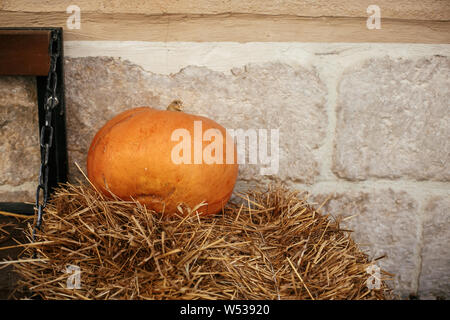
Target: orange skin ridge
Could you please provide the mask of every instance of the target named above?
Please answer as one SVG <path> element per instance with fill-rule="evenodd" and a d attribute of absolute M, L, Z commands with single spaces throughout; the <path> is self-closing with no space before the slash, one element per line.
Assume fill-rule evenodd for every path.
<path fill-rule="evenodd" d="M 238 175 L 237 152 L 235 143 L 230 147 L 234 149 L 234 161 L 231 165 L 226 163 L 227 148 L 225 144 L 227 135 L 226 129 L 210 119 L 176 111 L 158 110 L 147 107 L 138 107 L 121 113 L 106 123 L 96 134 L 89 149 L 87 160 L 87 171 L 89 180 L 101 192 L 110 198 L 112 193 L 123 200 L 136 200 L 148 208 L 167 215 L 175 214 L 178 204 L 183 203 L 192 209 L 203 201 L 208 204 L 197 209 L 198 213 L 208 215 L 220 212 L 231 196 Z M 202 133 L 211 128 L 219 129 L 223 138 L 223 164 L 207 164 L 203 162 L 199 164 L 194 164 L 194 121 L 202 121 Z M 192 164 L 175 164 L 171 157 L 172 149 L 181 141 L 171 141 L 172 132 L 180 128 L 188 129 L 191 136 L 191 154 Z M 212 142 L 202 141 L 202 150 Z M 231 152 L 229 145 L 227 152 Z"/>

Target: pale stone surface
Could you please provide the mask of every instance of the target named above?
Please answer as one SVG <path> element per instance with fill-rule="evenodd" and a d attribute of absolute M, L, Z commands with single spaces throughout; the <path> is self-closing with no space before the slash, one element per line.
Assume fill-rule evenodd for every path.
<path fill-rule="evenodd" d="M 417 247 L 419 242 L 418 235 L 419 217 L 418 204 L 411 196 L 404 192 L 395 192 L 391 190 L 368 192 L 349 192 L 345 194 L 323 195 L 316 195 L 311 199 L 321 205 L 326 198 L 331 197 L 321 210 L 321 213 L 329 213 L 334 217 L 346 217 L 355 216 L 342 222 L 340 226 L 344 229 L 354 230 L 352 237 L 361 248 L 372 260 L 385 255 L 387 256 L 376 263 L 379 267 L 395 275 L 394 281 L 390 283 L 396 293 L 404 297 L 415 293 L 416 272 L 418 263 Z"/>
<path fill-rule="evenodd" d="M 15 187 L 27 182 L 33 181 L 37 181 L 40 157 L 37 103 L 36 92 L 36 85 L 33 77 L 0 77 L 0 181 L 0 185 L 8 185 Z M 0 201 L 17 201 L 32 200 L 31 190 L 22 191 L 18 193 L 12 192 L 0 192 Z"/>
<path fill-rule="evenodd" d="M 423 227 L 422 265 L 419 286 L 419 295 L 423 298 L 441 298 L 450 299 L 450 232 L 450 194 L 446 197 L 435 197 L 431 199 L 426 206 L 424 214 L 425 216 Z"/>
<path fill-rule="evenodd" d="M 69 158 L 72 177 L 78 176 L 72 162 L 76 161 L 85 169 L 86 156 L 91 141 L 97 130 L 108 120 L 120 112 L 133 107 L 146 106 L 163 109 L 175 98 L 183 101 L 185 112 L 207 116 L 229 129 L 280 129 L 279 145 L 280 157 L 278 179 L 312 183 L 318 174 L 318 161 L 312 152 L 323 144 L 327 122 L 327 116 L 324 108 L 326 89 L 314 71 L 279 63 L 269 63 L 258 65 L 250 65 L 235 69 L 228 75 L 202 67 L 189 66 L 177 73 L 166 76 L 143 71 L 140 67 L 120 59 L 92 57 L 92 58 L 66 58 L 66 98 L 68 113 L 68 138 Z M 239 176 L 240 181 L 261 181 L 272 176 L 260 176 L 260 168 L 268 165 L 250 164 L 241 165 Z"/>
<path fill-rule="evenodd" d="M 33 108 L 36 104 L 37 99 L 36 84 L 34 77 L 10 76 L 0 76 L 0 107 L 13 106 L 17 106 Z"/>
<path fill-rule="evenodd" d="M 363 66 L 358 65 L 345 72 L 338 87 L 338 107 L 334 162 L 334 171 L 339 177 L 352 180 L 363 180 L 369 178 L 407 178 L 421 180 L 450 181 L 450 175 L 450 57 L 434 56 L 415 60 L 411 59 L 373 58 L 365 62 Z"/>
<path fill-rule="evenodd" d="M 36 194 L 34 189 L 29 188 L 29 190 L 23 191 L 0 191 L 0 202 L 4 201 L 7 202 L 23 202 L 34 203 L 35 198 Z M 36 181 L 36 185 L 37 187 L 37 183 Z"/>

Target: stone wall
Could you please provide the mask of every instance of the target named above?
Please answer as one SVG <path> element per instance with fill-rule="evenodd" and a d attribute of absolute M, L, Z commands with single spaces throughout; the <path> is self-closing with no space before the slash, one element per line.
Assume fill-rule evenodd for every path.
<path fill-rule="evenodd" d="M 71 180 L 82 177 L 75 165 L 76 160 L 85 171 L 86 154 L 93 135 L 109 119 L 119 112 L 131 107 L 147 105 L 163 110 L 173 99 L 182 99 L 186 112 L 208 116 L 230 129 L 280 129 L 280 169 L 277 176 L 263 176 L 259 174 L 260 165 L 241 165 L 236 191 L 254 185 L 279 180 L 292 187 L 310 191 L 312 201 L 318 205 L 328 199 L 321 212 L 344 217 L 343 227 L 354 230 L 354 238 L 373 259 L 385 255 L 377 264 L 396 275 L 392 284 L 401 296 L 419 295 L 423 298 L 450 297 L 450 216 L 449 209 L 450 183 L 450 45 L 436 45 L 253 43 L 242 44 L 232 43 L 156 43 L 68 42 L 66 48 L 65 74 L 70 172 Z M 23 151 L 32 145 L 13 139 L 16 128 L 2 133 L 2 148 L 28 164 L 22 163 L 1 154 L 0 195 L 4 200 L 34 189 L 34 185 L 26 182 L 37 180 L 29 169 L 38 154 Z M 32 110 L 25 114 L 17 96 L 0 99 L 3 128 L 11 120 L 31 121 Z M 0 92 L 19 90 L 33 84 L 27 78 L 1 81 Z"/>
<path fill-rule="evenodd" d="M 37 100 L 36 80 L 32 77 L 0 77 L 0 201 L 32 201 L 34 197 L 38 175 L 40 157 Z"/>

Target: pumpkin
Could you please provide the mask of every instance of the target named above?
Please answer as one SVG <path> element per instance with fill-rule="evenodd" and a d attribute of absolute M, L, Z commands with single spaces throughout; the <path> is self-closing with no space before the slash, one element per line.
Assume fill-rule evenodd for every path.
<path fill-rule="evenodd" d="M 236 145 L 223 127 L 214 121 L 205 117 L 179 112 L 180 102 L 175 101 L 165 110 L 159 110 L 148 107 L 138 107 L 121 113 L 106 123 L 97 133 L 91 143 L 87 158 L 87 175 L 92 184 L 107 197 L 114 195 L 124 200 L 136 200 L 148 208 L 167 215 L 177 212 L 177 208 L 181 203 L 192 209 L 202 203 L 205 203 L 196 210 L 201 214 L 213 214 L 219 212 L 230 198 L 238 175 L 237 153 Z M 201 126 L 201 136 L 199 137 L 199 126 Z M 215 133 L 206 136 L 206 132 Z M 205 155 L 203 161 L 197 161 Z"/>

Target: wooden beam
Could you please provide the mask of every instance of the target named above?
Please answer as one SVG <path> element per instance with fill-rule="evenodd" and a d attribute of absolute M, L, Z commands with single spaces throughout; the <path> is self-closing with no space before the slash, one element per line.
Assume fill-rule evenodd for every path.
<path fill-rule="evenodd" d="M 33 13 L 27 12 L 0 12 L 0 26 L 12 26 L 23 25 L 40 27 L 51 26 L 60 26 L 64 28 L 64 37 L 66 41 L 75 40 L 163 41 L 161 42 L 174 41 L 212 42 L 214 41 L 251 42 L 257 41 L 268 42 L 364 42 L 442 44 L 450 44 L 450 21 L 381 19 L 381 29 L 369 30 L 366 26 L 366 18 L 353 18 L 331 17 L 309 18 L 286 15 L 227 14 L 213 15 L 156 15 L 117 13 L 110 14 L 98 13 L 86 13 L 81 15 L 81 29 L 68 29 L 66 25 L 68 16 L 66 12 Z"/>
<path fill-rule="evenodd" d="M 48 52 L 50 37 L 50 30 L 0 30 L 0 75 L 25 75 L 46 76 L 49 70 L 50 64 L 49 52 Z"/>
<path fill-rule="evenodd" d="M 81 15 L 93 13 L 108 14 L 126 13 L 131 14 L 158 15 L 170 14 L 191 15 L 199 14 L 204 15 L 232 13 L 231 14 L 286 15 L 315 18 L 328 17 L 368 18 L 367 8 L 371 5 L 376 5 L 381 9 L 381 19 L 421 20 L 450 20 L 450 9 L 449 0 L 333 0 L 213 0 L 153 0 L 149 1 L 135 0 L 109 0 L 105 1 L 79 0 L 38 1 L 34 0 L 1 0 L 0 10 L 15 12 L 24 12 L 45 13 L 58 12 L 65 13 L 69 5 L 77 5 L 81 10 Z"/>

